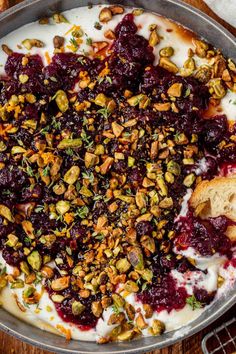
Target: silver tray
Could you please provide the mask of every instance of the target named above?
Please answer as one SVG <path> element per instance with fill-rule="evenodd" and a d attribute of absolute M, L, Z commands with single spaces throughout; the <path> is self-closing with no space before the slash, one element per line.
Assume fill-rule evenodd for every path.
<path fill-rule="evenodd" d="M 41 330 L 19 320 L 2 309 L 0 309 L 0 329 L 28 343 L 50 351 L 59 353 L 76 354 L 98 353 L 102 354 L 120 354 L 131 353 L 135 354 L 150 351 L 167 346 L 192 335 L 206 327 L 220 316 L 236 303 L 236 287 L 216 301 L 198 318 L 190 324 L 179 330 L 167 333 L 159 337 L 155 337 L 141 338 L 130 342 L 112 343 L 101 345 L 91 342 L 74 341 L 66 342 L 64 338 L 58 336 Z M 218 48 L 221 48 L 224 54 L 232 59 L 236 60 L 236 38 L 223 27 L 206 15 L 190 6 L 177 0 L 128 0 L 112 1 L 101 1 L 110 4 L 118 3 L 127 6 L 141 7 L 149 11 L 152 11 L 172 19 L 182 24 L 200 35 Z M 77 7 L 85 6 L 89 4 L 97 4 L 102 3 L 96 0 L 89 1 L 82 0 L 26 0 L 10 9 L 0 15 L 0 38 L 12 31 L 25 24 L 36 20 L 45 15 L 49 16 L 56 11 L 62 11 Z"/>

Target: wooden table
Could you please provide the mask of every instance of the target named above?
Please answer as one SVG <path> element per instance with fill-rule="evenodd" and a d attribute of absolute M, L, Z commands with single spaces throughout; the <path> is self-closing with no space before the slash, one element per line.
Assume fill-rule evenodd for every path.
<path fill-rule="evenodd" d="M 233 313 L 236 314 L 236 305 L 217 321 L 210 326 L 205 329 L 197 334 L 174 345 L 167 348 L 161 350 L 157 350 L 151 353 L 145 353 L 148 354 L 198 354 L 202 353 L 201 346 L 201 341 L 204 335 L 214 328 L 219 325 L 226 320 L 231 318 Z M 0 331 L 0 354 L 53 354 L 45 351 L 24 343 Z M 211 11 L 207 5 L 201 0 L 183 0 L 187 3 L 192 5 L 205 12 L 224 26 L 236 36 L 236 29 L 231 26 L 221 19 Z M 12 5 L 17 2 L 21 2 L 18 0 L 17 1 L 11 0 L 0 0 L 0 10 L 2 5 L 6 5 L 7 1 Z"/>

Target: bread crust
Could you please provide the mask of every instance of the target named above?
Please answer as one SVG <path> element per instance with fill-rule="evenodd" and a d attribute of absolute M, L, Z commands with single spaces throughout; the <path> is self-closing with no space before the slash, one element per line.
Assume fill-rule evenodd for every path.
<path fill-rule="evenodd" d="M 209 217 L 217 217 L 223 215 L 236 222 L 236 176 L 230 177 L 216 177 L 209 181 L 203 181 L 198 184 L 193 193 L 190 199 L 190 206 L 194 209 L 196 214 L 200 216 L 203 220 Z M 236 242 L 236 226 L 230 226 L 227 230 L 226 234 L 232 241 Z"/>

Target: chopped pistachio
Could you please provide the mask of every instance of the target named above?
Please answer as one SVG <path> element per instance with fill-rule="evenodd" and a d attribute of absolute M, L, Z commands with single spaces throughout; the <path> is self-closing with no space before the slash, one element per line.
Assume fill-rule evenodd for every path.
<path fill-rule="evenodd" d="M 78 316 L 79 315 L 84 311 L 86 307 L 79 301 L 73 301 L 72 306 L 72 312 L 74 316 Z"/>
<path fill-rule="evenodd" d="M 179 71 L 178 67 L 171 61 L 166 57 L 161 57 L 160 60 L 159 65 L 168 71 L 175 74 Z"/>
<path fill-rule="evenodd" d="M 161 55 L 159 56 L 166 57 L 170 57 L 174 54 L 174 50 L 173 47 L 165 47 L 161 49 L 159 53 Z"/>
<path fill-rule="evenodd" d="M 118 294 L 112 294 L 112 298 L 114 305 L 118 308 L 123 308 L 125 304 L 125 302 L 123 298 Z"/>
<path fill-rule="evenodd" d="M 82 186 L 79 192 L 81 194 L 86 197 L 92 197 L 93 195 L 94 194 L 90 191 L 92 190 L 89 190 L 86 186 Z"/>
<path fill-rule="evenodd" d="M 161 335 L 165 330 L 165 326 L 163 322 L 159 320 L 155 319 L 156 320 L 153 320 L 151 328 L 149 330 L 150 334 L 155 335 Z"/>
<path fill-rule="evenodd" d="M 112 122 L 112 129 L 115 136 L 118 137 L 121 135 L 124 129 L 121 125 L 116 122 Z"/>
<path fill-rule="evenodd" d="M 52 18 L 55 22 L 56 23 L 69 23 L 69 22 L 66 18 L 65 16 L 60 13 L 55 13 L 52 17 Z"/>
<path fill-rule="evenodd" d="M 160 39 L 160 38 L 158 34 L 156 29 L 155 29 L 151 31 L 149 38 L 149 45 L 155 47 L 158 43 L 159 45 Z"/>
<path fill-rule="evenodd" d="M 74 149 L 81 147 L 82 143 L 82 139 L 78 138 L 76 139 L 65 139 L 61 140 L 57 147 L 59 149 L 63 149 L 61 150 L 69 148 Z"/>
<path fill-rule="evenodd" d="M 167 171 L 171 173 L 176 176 L 179 176 L 181 172 L 181 169 L 179 164 L 173 160 L 172 160 L 168 162 L 167 167 Z"/>
<path fill-rule="evenodd" d="M 17 244 L 19 239 L 18 238 L 18 237 L 13 234 L 10 234 L 6 237 L 8 237 L 8 241 L 6 243 L 7 246 L 10 247 L 14 248 Z"/>
<path fill-rule="evenodd" d="M 38 251 L 36 250 L 34 251 L 29 255 L 28 254 L 27 260 L 30 265 L 34 270 L 39 271 L 41 267 L 42 263 L 42 258 Z"/>
<path fill-rule="evenodd" d="M 142 330 L 148 327 L 148 325 L 145 321 L 143 315 L 140 313 L 139 313 L 135 321 L 136 321 L 136 324 L 138 328 Z"/>
<path fill-rule="evenodd" d="M 33 49 L 31 48 L 35 47 L 39 48 L 44 47 L 44 43 L 41 41 L 37 39 L 26 39 L 22 41 L 22 45 L 28 50 Z"/>
<path fill-rule="evenodd" d="M 62 277 L 52 280 L 51 287 L 54 291 L 61 291 L 69 287 L 70 282 L 70 278 L 69 276 L 66 276 Z"/>
<path fill-rule="evenodd" d="M 16 280 L 11 284 L 10 288 L 13 289 L 19 289 L 24 287 L 24 281 L 22 279 L 18 279 Z"/>
<path fill-rule="evenodd" d="M 52 298 L 53 302 L 58 303 L 62 303 L 62 302 L 65 298 L 65 297 L 59 294 L 54 294 L 51 296 L 51 300 Z"/>
<path fill-rule="evenodd" d="M 177 97 L 181 97 L 183 85 L 182 83 L 175 83 L 171 85 L 167 91 L 168 95 L 170 96 Z"/>
<path fill-rule="evenodd" d="M 71 185 L 75 183 L 78 180 L 80 172 L 80 168 L 77 166 L 72 166 L 65 174 L 63 179 L 64 181 L 65 182 Z"/>
<path fill-rule="evenodd" d="M 116 262 L 116 266 L 117 270 L 121 273 L 125 273 L 129 270 L 131 266 L 127 259 L 126 258 L 122 258 L 120 259 Z"/>
<path fill-rule="evenodd" d="M 21 74 L 20 73 L 19 78 L 20 83 L 24 84 L 29 80 L 29 76 L 25 74 Z"/>
<path fill-rule="evenodd" d="M 137 292 L 139 291 L 139 287 L 138 286 L 134 281 L 128 280 L 125 284 L 124 289 L 125 287 L 125 290 L 131 293 L 133 292 Z"/>
<path fill-rule="evenodd" d="M 128 156 L 128 167 L 133 167 L 135 163 L 135 158 L 131 157 L 133 156 Z"/>
<path fill-rule="evenodd" d="M 59 214 L 63 215 L 67 212 L 69 211 L 70 207 L 70 203 L 67 201 L 66 201 L 60 200 L 62 201 L 58 201 L 56 205 L 56 209 Z"/>
<path fill-rule="evenodd" d="M 0 204 L 0 215 L 6 219 L 10 222 L 12 222 L 13 223 L 15 219 L 14 218 L 9 208 L 6 206 L 2 204 Z"/>
<path fill-rule="evenodd" d="M 85 167 L 88 168 L 92 167 L 99 163 L 99 156 L 98 158 L 97 154 L 89 153 L 91 152 L 86 152 L 85 155 Z"/>
<path fill-rule="evenodd" d="M 101 316 L 102 312 L 103 311 L 102 306 L 100 301 L 94 301 L 93 303 L 92 301 L 91 309 L 94 316 L 99 318 Z"/>
<path fill-rule="evenodd" d="M 105 23 L 109 22 L 112 18 L 112 12 L 110 8 L 105 7 L 100 11 L 99 16 L 99 20 L 100 22 Z"/>
<path fill-rule="evenodd" d="M 55 95 L 55 100 L 60 111 L 63 113 L 67 111 L 69 107 L 69 100 L 68 100 L 66 92 L 62 90 L 58 90 Z"/>
<path fill-rule="evenodd" d="M 134 268 L 140 270 L 144 269 L 144 264 L 143 255 L 141 249 L 138 247 L 132 247 L 128 253 L 128 257 L 129 261 Z"/>
<path fill-rule="evenodd" d="M 190 173 L 192 174 L 187 175 L 184 180 L 183 183 L 186 187 L 191 187 L 194 182 L 196 178 L 196 177 L 194 173 Z"/>
<path fill-rule="evenodd" d="M 132 12 L 133 15 L 135 16 L 139 16 L 143 14 L 144 13 L 144 9 L 138 8 L 136 10 L 135 8 Z"/>

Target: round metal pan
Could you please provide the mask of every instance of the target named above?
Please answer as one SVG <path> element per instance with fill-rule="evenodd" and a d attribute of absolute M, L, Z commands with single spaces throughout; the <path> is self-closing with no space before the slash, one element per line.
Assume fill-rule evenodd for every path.
<path fill-rule="evenodd" d="M 0 329 L 7 332 L 21 340 L 31 344 L 48 350 L 54 352 L 71 354 L 100 353 L 113 354 L 138 353 L 151 351 L 163 347 L 168 346 L 201 330 L 215 320 L 232 306 L 236 303 L 236 287 L 216 301 L 204 311 L 202 315 L 190 324 L 177 331 L 170 332 L 158 337 L 141 338 L 130 342 L 114 343 L 101 345 L 91 342 L 74 341 L 66 342 L 64 338 L 41 330 L 19 320 L 2 309 L 0 309 Z M 140 7 L 167 17 L 178 22 L 192 30 L 207 40 L 218 48 L 221 48 L 224 54 L 232 59 L 236 60 L 236 39 L 223 27 L 206 15 L 186 4 L 176 0 L 128 0 L 112 1 L 103 1 L 109 4 L 119 3 L 125 6 Z M 12 31 L 25 24 L 33 21 L 45 15 L 49 16 L 56 11 L 62 11 L 77 7 L 85 6 L 89 4 L 97 4 L 102 3 L 96 0 L 91 1 L 81 0 L 27 0 L 22 3 L 8 10 L 0 15 L 0 38 Z"/>

